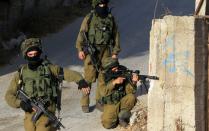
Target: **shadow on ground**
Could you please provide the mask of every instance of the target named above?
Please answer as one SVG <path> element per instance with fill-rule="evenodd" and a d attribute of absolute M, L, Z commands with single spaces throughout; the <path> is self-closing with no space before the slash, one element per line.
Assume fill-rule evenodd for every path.
<path fill-rule="evenodd" d="M 131 57 L 139 57 L 144 55 L 149 49 L 149 34 L 151 27 L 151 22 L 154 16 L 154 11 L 156 0 L 150 0 L 149 2 L 146 0 L 133 0 L 131 1 L 121 0 L 119 1 L 113 1 L 111 5 L 114 7 L 112 11 L 116 18 L 119 28 L 120 34 L 121 46 L 122 50 L 119 57 L 123 59 Z M 44 46 L 44 50 L 48 56 L 50 60 L 54 63 L 65 67 L 67 66 L 82 65 L 82 61 L 78 60 L 77 53 L 75 47 L 75 43 L 80 26 L 83 18 L 78 18 L 77 20 L 67 26 L 61 31 L 57 33 L 53 34 L 49 34 L 45 37 L 43 39 Z M 179 15 L 191 15 L 194 11 L 194 1 L 184 0 L 180 2 L 173 1 L 159 0 L 158 6 L 156 12 L 156 18 L 161 17 L 166 14 Z M 22 58 L 18 57 L 13 60 L 11 65 L 4 67 L 2 67 L 0 71 L 0 75 L 4 75 L 17 69 L 17 65 L 23 62 Z"/>

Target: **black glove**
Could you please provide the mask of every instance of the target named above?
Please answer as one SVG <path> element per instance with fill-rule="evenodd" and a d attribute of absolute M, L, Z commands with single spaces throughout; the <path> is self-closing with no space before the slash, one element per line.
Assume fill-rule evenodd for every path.
<path fill-rule="evenodd" d="M 20 104 L 21 109 L 25 111 L 26 112 L 27 112 L 31 113 L 32 111 L 32 107 L 30 103 L 28 102 L 21 101 Z"/>
<path fill-rule="evenodd" d="M 88 83 L 83 79 L 79 81 L 78 84 L 78 88 L 80 91 L 80 89 L 89 87 Z"/>

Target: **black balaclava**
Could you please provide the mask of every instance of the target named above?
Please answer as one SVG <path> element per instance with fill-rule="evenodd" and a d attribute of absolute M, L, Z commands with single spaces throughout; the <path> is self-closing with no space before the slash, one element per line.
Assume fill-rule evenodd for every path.
<path fill-rule="evenodd" d="M 99 17 L 104 18 L 106 18 L 107 17 L 109 12 L 109 8 L 107 6 L 101 7 L 98 5 L 95 7 L 95 10 Z"/>
<path fill-rule="evenodd" d="M 42 62 L 41 56 L 40 58 L 41 55 L 41 53 L 42 51 L 37 47 L 33 47 L 29 49 L 28 50 L 26 53 L 26 57 L 25 57 L 28 62 L 28 65 L 29 69 L 34 70 L 35 70 L 39 67 L 37 66 L 40 66 Z M 38 51 L 39 52 L 38 55 L 33 57 L 29 57 L 27 56 L 27 52 L 29 52 L 30 51 Z"/>

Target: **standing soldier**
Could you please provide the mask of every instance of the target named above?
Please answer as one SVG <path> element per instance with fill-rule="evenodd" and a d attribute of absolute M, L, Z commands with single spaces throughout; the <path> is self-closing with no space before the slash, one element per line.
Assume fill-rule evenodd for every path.
<path fill-rule="evenodd" d="M 100 69 L 102 62 L 108 57 L 117 58 L 118 53 L 120 52 L 119 37 L 118 29 L 113 16 L 112 15 L 108 7 L 109 0 L 92 0 L 92 5 L 93 9 L 84 19 L 81 26 L 80 31 L 77 38 L 76 47 L 78 51 L 78 55 L 79 59 L 84 60 L 84 76 L 85 80 L 89 83 L 90 87 L 92 83 L 96 81 L 98 73 Z M 82 98 L 81 99 L 81 104 L 83 112 L 88 113 L 89 111 L 89 104 L 90 102 L 89 98 L 89 94 L 83 94 Z M 100 95 L 96 94 L 96 102 L 97 100 L 99 96 Z"/>
<path fill-rule="evenodd" d="M 128 75 L 126 74 L 120 74 L 119 71 L 126 71 L 127 69 L 126 67 L 119 65 L 118 59 L 114 59 L 110 58 L 105 60 L 102 66 L 103 66 L 103 72 L 99 74 L 99 86 L 101 94 L 101 100 L 104 105 L 103 108 L 103 113 L 101 118 L 103 127 L 108 129 L 116 127 L 118 123 L 118 121 L 121 126 L 125 127 L 128 125 L 131 114 L 130 110 L 133 108 L 136 102 L 136 98 L 134 94 L 136 91 L 137 86 L 136 85 L 139 78 L 137 74 L 133 73 L 128 74 L 129 78 L 127 78 L 122 75 Z"/>
<path fill-rule="evenodd" d="M 40 100 L 42 101 L 41 105 L 39 102 L 40 109 L 45 110 L 50 114 L 54 116 L 56 109 L 60 110 L 60 101 L 57 100 L 60 98 L 58 87 L 60 81 L 65 80 L 69 82 L 75 82 L 79 85 L 79 89 L 82 89 L 83 93 L 89 93 L 90 88 L 83 78 L 78 72 L 62 68 L 56 65 L 51 64 L 48 60 L 41 59 L 42 48 L 40 39 L 36 38 L 30 38 L 22 42 L 21 49 L 23 56 L 27 60 L 27 64 L 22 66 L 19 70 L 14 76 L 6 93 L 5 97 L 6 101 L 11 107 L 18 108 L 22 108 L 25 112 L 24 127 L 26 131 L 54 131 L 57 129 L 52 126 L 52 120 L 44 112 L 38 113 L 38 110 L 34 109 L 34 105 L 39 104 L 34 102 Z M 29 100 L 23 100 L 19 99 L 18 95 L 20 91 L 24 92 L 28 99 Z M 53 124 L 59 124 L 59 121 L 57 121 Z M 33 121 L 36 117 L 37 121 Z"/>

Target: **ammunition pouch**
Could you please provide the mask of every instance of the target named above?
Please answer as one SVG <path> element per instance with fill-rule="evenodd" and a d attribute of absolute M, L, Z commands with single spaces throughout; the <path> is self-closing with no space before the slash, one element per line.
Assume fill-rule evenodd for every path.
<path fill-rule="evenodd" d="M 116 103 L 120 102 L 120 100 L 127 94 L 123 91 L 119 91 L 117 90 L 115 91 L 111 94 L 108 96 L 102 97 L 101 100 L 103 104 L 118 104 Z"/>
<path fill-rule="evenodd" d="M 91 53 L 95 54 L 97 51 L 97 50 L 93 44 L 90 48 L 88 45 L 84 45 L 82 49 L 85 55 L 91 54 Z"/>

